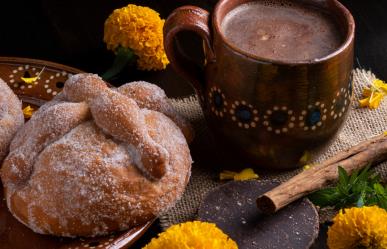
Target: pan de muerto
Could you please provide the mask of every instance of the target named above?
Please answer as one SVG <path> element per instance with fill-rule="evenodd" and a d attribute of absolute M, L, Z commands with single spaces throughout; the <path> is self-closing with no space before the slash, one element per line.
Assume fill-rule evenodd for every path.
<path fill-rule="evenodd" d="M 181 196 L 190 176 L 191 158 L 186 138 L 192 139 L 190 126 L 183 118 L 176 114 L 168 102 L 164 92 L 156 86 L 145 82 L 129 83 L 117 89 L 110 89 L 100 77 L 90 74 L 78 74 L 70 78 L 65 84 L 64 91 L 52 101 L 42 106 L 20 130 L 11 143 L 9 156 L 5 160 L 2 167 L 1 176 L 4 185 L 7 204 L 10 210 L 17 219 L 38 233 L 65 236 L 96 236 L 130 228 L 148 221 L 170 207 Z"/>
<path fill-rule="evenodd" d="M 9 150 L 9 146 L 12 139 L 17 131 L 21 126 L 24 122 L 24 118 L 22 110 L 22 105 L 18 98 L 6 83 L 0 78 L 0 163 L 3 161 Z"/>

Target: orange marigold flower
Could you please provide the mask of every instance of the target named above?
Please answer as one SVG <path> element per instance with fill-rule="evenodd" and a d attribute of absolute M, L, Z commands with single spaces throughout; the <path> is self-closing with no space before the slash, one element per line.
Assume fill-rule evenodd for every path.
<path fill-rule="evenodd" d="M 147 7 L 137 6 L 130 3 L 128 6 L 114 10 L 105 22 L 104 31 L 104 40 L 107 45 L 107 48 L 115 52 L 118 47 L 130 48 L 138 58 L 137 61 L 137 67 L 142 70 L 159 70 L 164 69 L 169 62 L 165 53 L 163 43 L 163 30 L 164 20 L 162 20 L 157 12 Z"/>
<path fill-rule="evenodd" d="M 153 238 L 150 243 L 142 249 L 182 249 L 180 248 L 189 249 L 237 249 L 238 247 L 236 243 L 219 229 L 215 224 L 206 222 L 196 221 L 174 225 L 169 228 L 164 232 L 158 235 L 158 238 Z"/>
<path fill-rule="evenodd" d="M 327 242 L 330 249 L 343 249 L 364 248 L 387 249 L 387 211 L 376 206 L 372 206 L 370 207 L 363 207 L 359 208 L 357 207 L 345 209 L 340 211 L 333 220 L 334 224 L 328 229 L 328 238 Z"/>

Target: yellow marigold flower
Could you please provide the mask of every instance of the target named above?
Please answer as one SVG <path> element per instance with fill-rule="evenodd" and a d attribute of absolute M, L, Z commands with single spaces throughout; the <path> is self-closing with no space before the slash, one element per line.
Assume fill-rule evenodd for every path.
<path fill-rule="evenodd" d="M 328 247 L 331 249 L 345 249 L 362 248 L 383 249 L 387 249 L 387 211 L 376 206 L 370 206 L 372 207 L 353 208 L 345 209 L 343 213 L 342 209 L 337 216 L 333 220 L 334 224 L 328 229 Z"/>
<path fill-rule="evenodd" d="M 138 6 L 131 4 L 120 9 L 116 9 L 107 19 L 104 26 L 104 40 L 107 45 L 107 48 L 114 51 L 119 47 L 130 48 L 138 58 L 137 63 L 138 68 L 142 70 L 159 70 L 164 69 L 169 62 L 165 53 L 163 43 L 163 30 L 164 20 L 162 20 L 157 12 L 147 7 Z"/>
<path fill-rule="evenodd" d="M 164 232 L 158 235 L 158 238 L 153 238 L 150 243 L 143 248 L 144 249 L 215 249 L 238 249 L 237 244 L 219 229 L 215 224 L 211 223 L 196 221 L 174 225 L 169 228 Z"/>
<path fill-rule="evenodd" d="M 382 100 L 387 94 L 387 85 L 384 81 L 377 79 L 375 79 L 372 83 L 370 88 L 364 88 L 363 91 L 363 96 L 364 98 L 359 100 L 359 106 L 362 107 L 369 107 L 370 109 L 374 109 L 378 108 Z"/>
<path fill-rule="evenodd" d="M 29 104 L 28 106 L 27 106 L 22 110 L 24 115 L 24 118 L 31 118 L 32 116 L 35 111 Z"/>
<path fill-rule="evenodd" d="M 258 179 L 259 177 L 254 171 L 254 170 L 250 168 L 246 168 L 240 172 L 235 172 L 226 170 L 221 172 L 219 176 L 220 178 L 220 180 L 232 180 L 241 181 L 245 180 Z"/>

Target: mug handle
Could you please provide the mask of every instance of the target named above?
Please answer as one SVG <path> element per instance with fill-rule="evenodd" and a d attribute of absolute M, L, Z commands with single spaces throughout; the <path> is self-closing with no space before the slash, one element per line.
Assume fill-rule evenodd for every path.
<path fill-rule="evenodd" d="M 174 10 L 167 19 L 164 25 L 164 45 L 167 56 L 170 61 L 171 65 L 177 73 L 181 74 L 185 78 L 190 81 L 196 90 L 199 96 L 203 97 L 202 93 L 205 80 L 204 79 L 204 73 L 200 66 L 194 63 L 185 55 L 175 47 L 175 39 L 177 34 L 182 31 L 192 31 L 200 36 L 204 42 L 204 48 L 205 64 L 215 60 L 215 57 L 212 48 L 211 32 L 209 26 L 210 14 L 206 10 L 193 6 L 184 6 Z"/>

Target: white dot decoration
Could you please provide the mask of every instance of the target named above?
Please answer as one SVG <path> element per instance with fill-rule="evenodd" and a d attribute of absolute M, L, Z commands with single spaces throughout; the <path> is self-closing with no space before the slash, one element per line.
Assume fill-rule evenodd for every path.
<path fill-rule="evenodd" d="M 21 77 L 24 77 L 24 74 L 29 70 L 33 71 L 32 75 L 39 75 L 39 74 L 42 69 L 41 67 L 38 71 L 36 68 L 37 67 L 32 67 L 28 64 L 23 66 L 19 66 L 15 69 L 11 71 L 13 72 L 9 75 L 9 81 L 11 84 L 14 83 L 16 84 L 11 85 L 15 88 L 19 88 L 22 90 L 28 88 L 26 89 L 30 89 L 34 86 L 30 84 L 26 85 L 21 79 Z M 40 78 L 39 76 L 36 81 L 35 80 L 34 85 L 37 85 Z"/>
<path fill-rule="evenodd" d="M 295 128 L 295 124 L 296 116 L 294 116 L 294 111 L 290 109 L 286 106 L 280 106 L 276 105 L 269 109 L 265 111 L 266 115 L 263 116 L 263 124 L 266 128 L 267 126 L 267 131 L 274 131 L 275 134 L 287 133 L 291 129 Z"/>
<path fill-rule="evenodd" d="M 258 110 L 254 108 L 251 104 L 249 104 L 245 101 L 234 101 L 231 105 L 230 111 L 229 112 L 231 116 L 231 120 L 237 123 L 238 127 L 246 129 L 253 128 L 257 127 L 257 122 L 259 121 Z"/>
<path fill-rule="evenodd" d="M 18 88 L 22 90 L 27 89 L 32 89 L 34 86 L 39 85 L 40 81 L 45 83 L 41 87 L 45 89 L 46 93 L 56 97 L 59 91 L 50 88 L 50 83 L 53 79 L 63 77 L 69 78 L 73 75 L 65 71 L 55 72 L 50 72 L 55 74 L 46 77 L 41 77 L 45 70 L 42 71 L 44 67 L 38 66 L 34 66 L 28 65 L 19 66 L 13 69 L 8 76 L 8 81 L 10 82 L 10 86 L 14 88 Z M 28 84 L 22 81 L 20 77 L 24 77 L 28 73 L 36 77 L 37 75 L 37 80 L 32 83 Z M 43 82 L 42 78 L 45 80 Z"/>
<path fill-rule="evenodd" d="M 215 115 L 219 117 L 223 117 L 227 112 L 227 108 L 228 104 L 226 100 L 225 96 L 221 90 L 221 89 L 215 86 L 211 88 L 208 94 L 209 96 L 209 101 L 211 110 Z"/>
<path fill-rule="evenodd" d="M 351 101 L 351 97 L 350 90 L 343 87 L 340 90 L 336 95 L 336 96 L 332 101 L 332 103 L 330 107 L 330 115 L 335 121 L 338 117 L 342 117 L 343 116 Z"/>
<path fill-rule="evenodd" d="M 314 131 L 319 127 L 323 126 L 323 121 L 325 121 L 327 117 L 326 113 L 327 113 L 328 109 L 327 109 L 325 104 L 321 101 L 317 101 L 313 104 L 309 104 L 307 108 L 307 110 L 303 110 L 298 118 L 299 122 L 298 123 L 298 127 L 303 128 L 304 128 L 304 132 L 310 130 Z"/>

